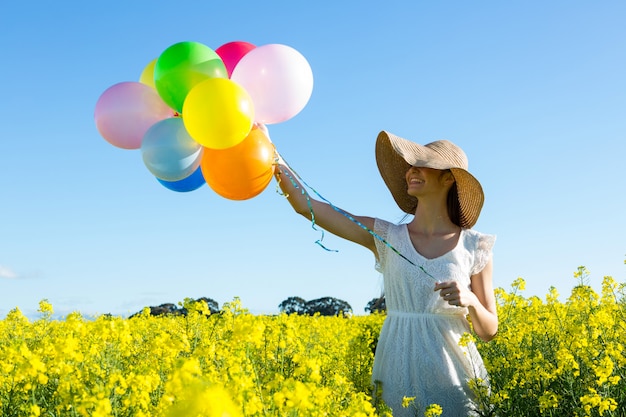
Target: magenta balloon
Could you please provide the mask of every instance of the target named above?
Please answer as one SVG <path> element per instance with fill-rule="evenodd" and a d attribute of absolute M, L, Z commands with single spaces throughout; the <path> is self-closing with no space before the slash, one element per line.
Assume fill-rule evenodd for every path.
<path fill-rule="evenodd" d="M 225 44 L 217 48 L 215 51 L 220 57 L 224 63 L 226 67 L 229 77 L 231 76 L 234 69 L 237 64 L 243 56 L 256 47 L 256 46 L 250 43 L 241 41 L 234 41 Z"/>
<path fill-rule="evenodd" d="M 142 138 L 149 128 L 157 122 L 174 116 L 175 112 L 166 105 L 154 88 L 139 82 L 121 82 L 110 87 L 100 96 L 96 104 L 94 114 L 96 126 L 102 137 L 114 146 L 125 149 L 140 149 Z"/>
<path fill-rule="evenodd" d="M 249 94 L 255 106 L 255 123 L 270 124 L 282 122 L 295 116 L 304 108 L 311 96 L 313 87 L 313 76 L 311 68 L 303 55 L 291 47 L 279 44 L 269 44 L 254 48 L 243 56 L 232 72 L 231 79 L 241 85 Z"/>

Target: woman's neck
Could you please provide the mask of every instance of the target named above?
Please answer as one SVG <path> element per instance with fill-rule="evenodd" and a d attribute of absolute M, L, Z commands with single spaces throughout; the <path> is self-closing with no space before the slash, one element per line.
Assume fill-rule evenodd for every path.
<path fill-rule="evenodd" d="M 426 235 L 438 235 L 458 232 L 461 228 L 450 220 L 447 209 L 447 205 L 445 201 L 441 202 L 423 201 L 419 201 L 413 220 L 407 226 L 411 232 Z"/>

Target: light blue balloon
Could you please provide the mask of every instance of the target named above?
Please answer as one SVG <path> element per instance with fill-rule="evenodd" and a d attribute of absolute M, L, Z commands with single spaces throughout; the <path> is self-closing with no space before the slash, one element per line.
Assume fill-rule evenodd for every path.
<path fill-rule="evenodd" d="M 181 180 L 188 177 L 198 169 L 204 148 L 188 134 L 181 118 L 169 118 L 156 123 L 148 129 L 142 140 L 141 151 L 144 163 L 150 172 L 159 179 L 171 182 Z"/>
<path fill-rule="evenodd" d="M 178 192 L 188 192 L 193 191 L 199 188 L 206 183 L 200 167 L 198 167 L 191 175 L 181 180 L 177 181 L 167 181 L 157 178 L 159 183 L 170 190 Z"/>

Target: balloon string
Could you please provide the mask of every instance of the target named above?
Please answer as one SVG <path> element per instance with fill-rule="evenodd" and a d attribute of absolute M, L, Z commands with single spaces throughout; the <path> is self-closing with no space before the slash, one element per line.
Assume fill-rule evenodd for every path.
<path fill-rule="evenodd" d="M 423 266 L 415 263 L 401 253 L 382 237 L 356 219 L 348 213 L 335 205 L 325 198 L 305 181 L 283 158 L 283 162 L 300 181 L 305 186 L 313 191 L 321 200 L 325 202 L 336 211 L 340 213 L 369 233 L 371 235 L 383 243 L 395 253 L 412 265 L 417 267 L 424 273 L 430 277 L 436 279 L 432 274 L 425 270 Z M 308 193 L 302 188 L 302 194 L 305 195 L 308 206 L 311 214 L 312 228 L 317 231 L 318 230 L 315 226 L 315 217 Z M 331 251 L 338 252 L 338 250 L 331 250 L 326 248 L 321 242 L 324 237 L 324 231 L 321 229 L 321 238 L 316 243 L 327 251 Z M 285 171 L 282 172 L 288 177 L 295 188 L 300 188 L 297 183 L 289 173 Z M 278 182 L 277 187 L 277 191 L 280 195 L 289 196 L 284 194 L 280 188 Z"/>
<path fill-rule="evenodd" d="M 311 225 L 312 229 L 321 233 L 321 237 L 315 243 L 322 248 L 327 251 L 332 252 L 338 252 L 338 250 L 332 249 L 327 248 L 322 242 L 324 238 L 325 234 L 324 229 L 318 229 L 316 226 L 315 216 L 310 198 L 307 192 L 301 187 L 301 193 L 305 196 L 307 203 L 311 216 Z M 291 175 L 288 172 L 284 171 L 283 172 L 290 180 L 295 189 L 299 189 L 300 187 Z M 280 177 L 276 187 L 277 193 L 288 198 L 288 194 L 283 193 L 280 187 Z M 283 161 L 290 169 L 301 181 L 305 186 L 306 184 L 285 161 Z"/>

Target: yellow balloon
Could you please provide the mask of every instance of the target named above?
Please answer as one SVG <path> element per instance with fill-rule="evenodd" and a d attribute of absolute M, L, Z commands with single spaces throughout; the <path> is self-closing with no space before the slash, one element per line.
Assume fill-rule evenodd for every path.
<path fill-rule="evenodd" d="M 224 78 L 211 78 L 201 82 L 192 88 L 185 99 L 182 110 L 182 118 L 187 131 L 192 138 L 205 147 L 213 149 L 225 149 L 236 145 L 245 139 L 252 129 L 254 117 L 254 106 L 251 98 L 245 89 L 235 82 Z"/>
<path fill-rule="evenodd" d="M 140 76 L 139 82 L 143 84 L 147 85 L 153 88 L 157 88 L 155 87 L 154 76 L 154 70 L 157 59 L 155 59 L 148 63 L 142 72 Z"/>

